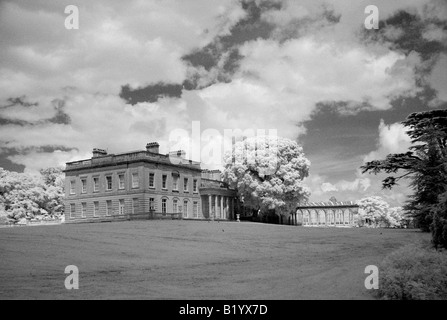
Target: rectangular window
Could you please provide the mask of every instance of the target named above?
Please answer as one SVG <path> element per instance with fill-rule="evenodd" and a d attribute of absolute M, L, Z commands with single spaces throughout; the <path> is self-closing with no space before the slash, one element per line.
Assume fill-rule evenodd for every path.
<path fill-rule="evenodd" d="M 162 187 L 163 189 L 167 189 L 167 175 L 163 175 L 162 178 Z"/>
<path fill-rule="evenodd" d="M 124 174 L 120 174 L 118 175 L 119 181 L 119 189 L 124 189 L 125 187 L 125 183 Z"/>
<path fill-rule="evenodd" d="M 162 199 L 162 214 L 166 214 L 167 212 L 167 199 Z"/>
<path fill-rule="evenodd" d="M 173 190 L 178 190 L 178 178 L 179 177 L 175 176 L 173 178 Z"/>
<path fill-rule="evenodd" d="M 112 176 L 106 176 L 106 186 L 107 190 L 112 190 Z"/>
<path fill-rule="evenodd" d="M 83 190 L 80 192 L 85 193 L 87 192 L 87 180 L 85 179 L 81 179 L 82 189 Z"/>
<path fill-rule="evenodd" d="M 107 200 L 106 203 L 106 215 L 108 216 L 112 215 L 112 202 L 111 200 Z"/>
<path fill-rule="evenodd" d="M 194 218 L 198 218 L 198 203 L 199 202 L 195 201 L 193 203 L 193 216 Z"/>
<path fill-rule="evenodd" d="M 132 173 L 132 188 L 138 188 L 139 186 L 139 178 L 138 173 Z"/>
<path fill-rule="evenodd" d="M 70 183 L 70 194 L 76 194 L 75 188 L 76 184 L 75 185 L 75 180 L 71 180 Z"/>
<path fill-rule="evenodd" d="M 187 192 L 188 190 L 188 178 L 184 178 L 184 191 Z"/>
<path fill-rule="evenodd" d="M 99 177 L 94 177 L 93 180 L 94 188 L 94 192 L 98 192 L 99 190 Z"/>
<path fill-rule="evenodd" d="M 154 188 L 155 184 L 155 174 L 153 173 L 149 173 L 149 186 L 150 188 Z"/>
<path fill-rule="evenodd" d="M 96 201 L 94 203 L 94 209 L 93 213 L 94 217 L 97 217 L 99 214 L 99 203 L 100 202 Z"/>
<path fill-rule="evenodd" d="M 186 218 L 188 217 L 188 201 L 186 200 L 184 200 L 183 209 L 183 217 Z"/>
<path fill-rule="evenodd" d="M 149 198 L 149 207 L 150 211 L 155 211 L 155 198 Z"/>
<path fill-rule="evenodd" d="M 75 211 L 76 208 L 74 203 L 70 204 L 70 218 L 74 217 L 76 212 Z"/>
<path fill-rule="evenodd" d="M 134 198 L 132 202 L 132 212 L 133 214 L 138 213 L 139 207 L 139 200 L 138 198 Z"/>
<path fill-rule="evenodd" d="M 173 213 L 177 213 L 178 207 L 178 200 L 174 199 L 173 202 Z"/>
<path fill-rule="evenodd" d="M 125 204 L 124 199 L 120 199 L 119 202 L 119 213 L 120 215 L 124 215 Z"/>
<path fill-rule="evenodd" d="M 84 218 L 86 217 L 87 205 L 84 201 L 81 205 L 81 217 Z"/>
<path fill-rule="evenodd" d="M 195 178 L 193 181 L 193 192 L 198 192 L 197 185 L 197 181 Z"/>

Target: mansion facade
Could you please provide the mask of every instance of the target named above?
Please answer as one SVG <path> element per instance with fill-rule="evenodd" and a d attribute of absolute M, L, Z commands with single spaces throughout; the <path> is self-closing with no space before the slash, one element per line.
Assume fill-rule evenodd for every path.
<path fill-rule="evenodd" d="M 202 170 L 199 162 L 185 159 L 185 152 L 181 150 L 167 154 L 159 154 L 159 143 L 154 142 L 146 144 L 146 150 L 137 151 L 115 154 L 109 154 L 103 149 L 93 149 L 93 156 L 89 159 L 66 163 L 65 174 L 65 222 L 85 222 L 161 218 L 198 219 L 216 219 L 227 220 L 234 219 L 237 204 L 236 191 L 231 189 L 221 180 L 220 171 L 216 170 Z"/>

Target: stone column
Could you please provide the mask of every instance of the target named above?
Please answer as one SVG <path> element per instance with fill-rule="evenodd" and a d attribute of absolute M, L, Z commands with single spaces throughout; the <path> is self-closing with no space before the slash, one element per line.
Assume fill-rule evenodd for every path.
<path fill-rule="evenodd" d="M 225 218 L 224 215 L 224 197 L 222 196 L 220 196 L 220 201 L 221 199 L 220 204 L 221 204 L 220 209 L 220 216 L 221 220 L 223 218 Z"/>
<path fill-rule="evenodd" d="M 208 196 L 209 200 L 209 219 L 213 218 L 212 217 L 212 195 L 210 195 Z"/>
<path fill-rule="evenodd" d="M 218 206 L 218 197 L 219 196 L 215 195 L 215 218 L 218 218 L 218 208 L 217 210 Z"/>
<path fill-rule="evenodd" d="M 226 219 L 229 219 L 230 218 L 229 205 L 230 198 L 228 197 L 226 197 L 226 206 L 225 208 L 226 212 L 225 216 L 226 214 Z"/>

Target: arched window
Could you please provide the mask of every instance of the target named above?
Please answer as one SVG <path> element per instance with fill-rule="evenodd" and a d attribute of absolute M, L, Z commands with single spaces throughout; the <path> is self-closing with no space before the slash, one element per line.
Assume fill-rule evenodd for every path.
<path fill-rule="evenodd" d="M 179 211 L 179 200 L 176 198 L 174 198 L 173 201 L 172 205 L 173 204 L 172 210 L 173 208 L 173 213 L 178 213 Z"/>

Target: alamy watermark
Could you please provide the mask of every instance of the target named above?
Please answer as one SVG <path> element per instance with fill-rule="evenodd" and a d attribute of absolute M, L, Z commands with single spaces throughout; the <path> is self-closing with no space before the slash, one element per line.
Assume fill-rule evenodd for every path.
<path fill-rule="evenodd" d="M 198 161 L 202 164 L 212 166 L 223 166 L 230 161 L 234 164 L 240 164 L 250 161 L 268 161 L 268 165 L 265 166 L 267 171 L 267 167 L 276 169 L 278 150 L 278 136 L 277 129 L 224 129 L 223 132 L 213 128 L 208 128 L 202 131 L 200 125 L 200 121 L 192 121 L 191 127 L 190 131 L 180 128 L 175 129 L 170 132 L 168 140 L 169 146 L 169 156 L 171 163 L 178 164 L 182 162 L 182 150 L 188 158 Z M 268 171 L 264 174 L 271 174 Z"/>
<path fill-rule="evenodd" d="M 79 8 L 75 5 L 67 5 L 63 13 L 68 14 L 64 22 L 65 28 L 69 30 L 75 29 L 79 29 Z M 368 15 L 364 21 L 364 25 L 366 29 L 379 29 L 379 10 L 377 6 L 373 5 L 369 5 L 365 8 L 364 13 Z"/>
<path fill-rule="evenodd" d="M 70 30 L 73 29 L 79 29 L 79 10 L 77 6 L 75 5 L 69 5 L 65 7 L 64 13 L 69 15 L 65 18 L 64 24 L 66 29 Z"/>
<path fill-rule="evenodd" d="M 377 266 L 375 265 L 367 265 L 365 269 L 365 274 L 369 274 L 365 279 L 364 284 L 366 289 L 370 290 L 373 289 L 379 289 L 379 270 Z"/>
<path fill-rule="evenodd" d="M 369 30 L 372 29 L 379 29 L 379 10 L 377 6 L 373 5 L 368 5 L 365 9 L 365 14 L 369 14 L 366 18 L 364 22 L 364 24 L 365 28 Z"/>
<path fill-rule="evenodd" d="M 79 289 L 79 271 L 77 266 L 73 265 L 67 265 L 65 269 L 65 274 L 69 274 L 65 279 L 64 284 L 66 289 L 69 290 L 75 289 Z"/>

